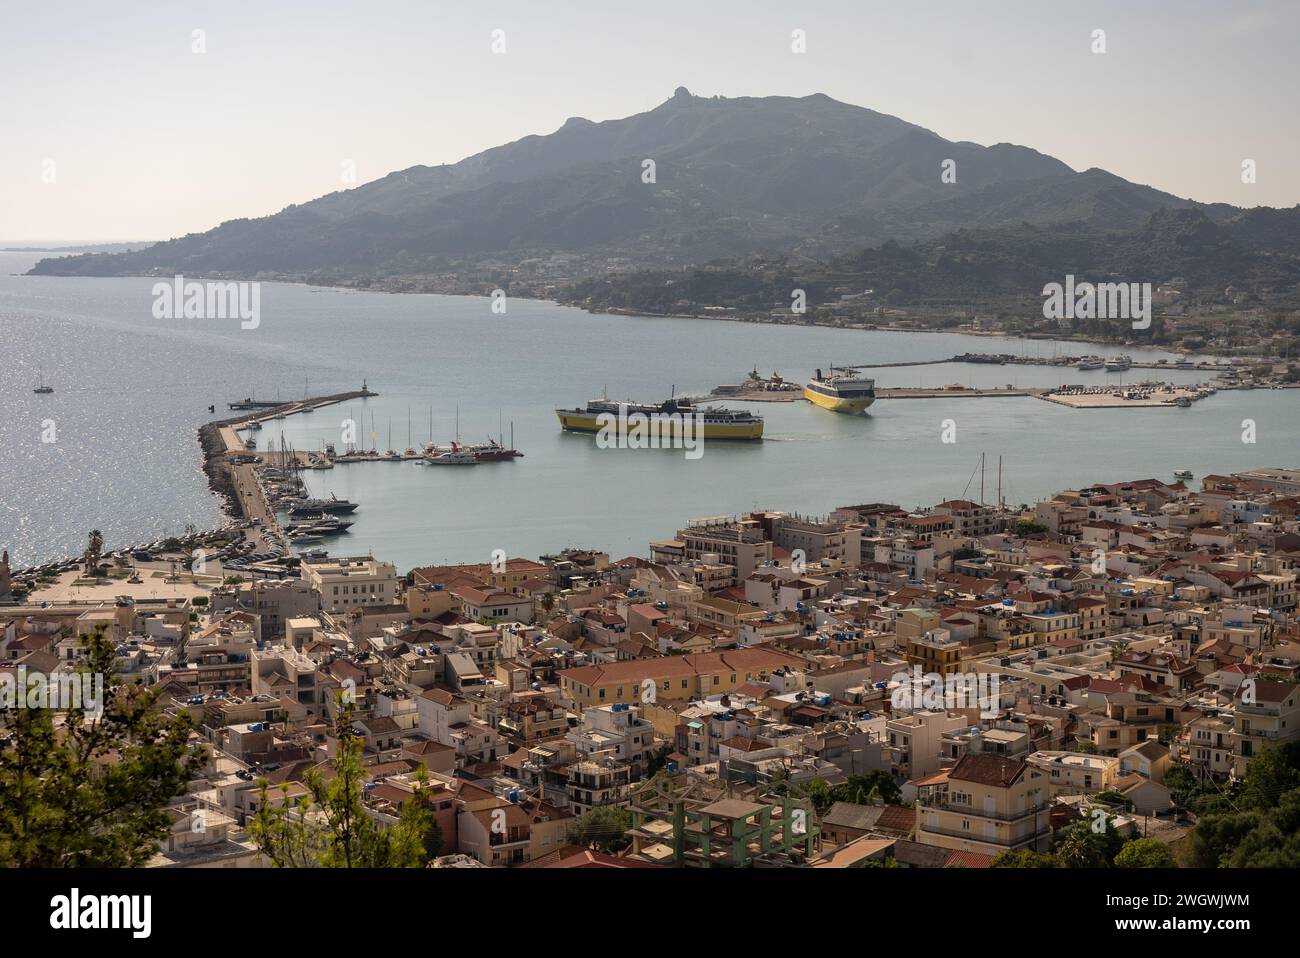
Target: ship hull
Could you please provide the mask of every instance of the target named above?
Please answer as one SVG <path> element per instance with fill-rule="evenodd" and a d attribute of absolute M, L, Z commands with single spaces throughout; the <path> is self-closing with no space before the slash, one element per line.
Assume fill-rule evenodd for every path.
<path fill-rule="evenodd" d="M 820 407 L 839 413 L 851 415 L 861 414 L 874 403 L 875 397 L 838 398 L 825 395 L 805 387 L 803 394 L 805 399 Z"/>
<path fill-rule="evenodd" d="M 737 423 L 703 423 L 703 439 L 710 440 L 720 439 L 735 440 L 757 440 L 763 437 L 764 422 L 760 421 Z M 576 410 L 556 410 L 557 416 L 564 430 L 597 434 L 604 426 L 599 414 Z M 671 436 L 676 439 L 682 430 L 678 421 L 671 426 Z M 616 428 L 620 428 L 620 419 L 614 418 L 609 423 Z"/>

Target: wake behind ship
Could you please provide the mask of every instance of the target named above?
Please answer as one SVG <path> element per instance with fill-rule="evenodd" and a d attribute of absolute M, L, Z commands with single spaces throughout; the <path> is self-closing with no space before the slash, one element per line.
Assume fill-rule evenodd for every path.
<path fill-rule="evenodd" d="M 804 386 L 804 397 L 816 405 L 839 413 L 850 414 L 860 414 L 875 401 L 874 379 L 860 377 L 852 373 L 836 375 L 832 366 L 827 376 L 823 376 L 821 368 L 816 370 L 816 375 Z"/>
<path fill-rule="evenodd" d="M 713 406 L 696 406 L 688 399 L 671 399 L 659 404 L 620 402 L 602 398 L 589 401 L 585 408 L 557 409 L 556 413 L 563 428 L 569 431 L 597 433 L 608 423 L 616 429 L 623 430 L 630 418 L 637 414 L 663 423 L 663 427 L 673 437 L 679 437 L 685 417 L 702 416 L 703 439 L 758 440 L 763 437 L 764 419 L 745 410 L 734 410 Z"/>

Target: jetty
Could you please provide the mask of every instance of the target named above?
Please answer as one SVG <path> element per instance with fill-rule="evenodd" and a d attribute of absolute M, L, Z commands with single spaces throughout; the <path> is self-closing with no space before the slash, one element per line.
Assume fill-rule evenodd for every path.
<path fill-rule="evenodd" d="M 260 523 L 260 534 L 254 536 L 254 528 L 248 534 L 268 544 L 276 542 L 288 552 L 288 541 L 274 508 L 268 500 L 254 470 L 273 454 L 248 449 L 238 432 L 256 421 L 263 421 L 352 400 L 369 398 L 379 395 L 363 382 L 362 389 L 334 394 L 276 403 L 269 406 L 243 407 L 261 410 L 257 416 L 239 416 L 207 423 L 199 429 L 199 439 L 204 451 L 204 470 L 214 491 L 224 499 L 231 514 L 254 524 Z"/>

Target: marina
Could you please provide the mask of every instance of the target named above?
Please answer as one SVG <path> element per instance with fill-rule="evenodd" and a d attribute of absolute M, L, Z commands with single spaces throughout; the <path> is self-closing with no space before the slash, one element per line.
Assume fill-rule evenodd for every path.
<path fill-rule="evenodd" d="M 202 364 L 193 362 L 199 330 L 138 315 L 131 304 L 150 295 L 148 279 L 88 278 L 80 283 L 99 303 L 89 315 L 55 278 L 21 277 L 26 259 L 10 254 L 0 285 L 14 304 L 17 383 L 0 430 L 0 474 L 17 481 L 0 504 L 0 524 L 16 563 L 31 564 L 81 549 L 88 528 L 99 527 L 110 544 L 153 540 L 223 523 L 222 512 L 243 516 L 225 491 L 213 497 L 194 429 L 209 417 L 237 429 L 236 455 L 281 460 L 281 435 L 304 466 L 298 474 L 313 498 L 335 495 L 360 504 L 344 537 L 348 550 L 376 550 L 404 562 L 428 561 L 430 541 L 450 543 L 435 558 L 487 556 L 507 533 L 525 549 L 544 551 L 599 516 L 604 546 L 635 553 L 664 511 L 683 509 L 702 515 L 795 499 L 821 509 L 858 497 L 893 497 L 909 504 L 951 494 L 952 459 L 963 447 L 938 442 L 938 420 L 956 417 L 963 443 L 971 434 L 1014 464 L 1017 499 L 1059 488 L 1061 455 L 1089 455 L 1103 476 L 1168 475 L 1169 463 L 1205 473 L 1288 460 L 1300 437 L 1294 391 L 1221 389 L 1182 417 L 1142 405 L 1078 410 L 1018 393 L 1152 378 L 1187 385 L 1213 377 L 1175 364 L 1183 356 L 1153 350 L 1003 339 L 997 352 L 1129 354 L 1163 372 L 1117 374 L 1045 364 L 947 363 L 954 355 L 991 352 L 990 339 L 956 333 L 914 337 L 893 332 L 602 315 L 536 301 L 517 301 L 491 325 L 477 321 L 488 301 L 471 297 L 409 296 L 270 283 L 265 292 L 276 319 L 255 331 L 204 329 Z M 622 454 L 599 448 L 592 435 L 561 428 L 554 411 L 600 395 L 661 398 L 678 382 L 678 395 L 704 396 L 719 382 L 742 383 L 757 357 L 764 377 L 775 367 L 793 388 L 696 402 L 749 410 L 764 419 L 763 442 L 710 442 L 704 457 L 684 467 L 679 454 Z M 864 416 L 830 415 L 797 397 L 817 366 L 858 364 L 870 358 L 885 367 L 872 372 L 878 399 Z M 481 442 L 511 422 L 524 457 L 500 468 L 432 469 L 404 456 L 407 445 L 418 455 L 427 439 L 449 448 L 457 431 L 456 404 L 465 444 Z M 376 395 L 276 420 L 276 406 L 205 417 L 209 404 L 280 395 L 301 403 L 304 375 L 318 394 L 354 394 L 366 374 Z M 29 449 L 43 418 L 59 419 L 59 444 L 35 447 L 43 480 L 34 486 L 15 450 Z M 600 350 L 577 349 L 594 335 L 625 341 L 641 359 L 614 372 Z M 643 490 L 635 507 L 619 506 L 594 491 L 632 484 Z M 493 373 L 442 357 L 503 354 Z M 140 405 L 115 402 L 126 379 L 149 410 L 143 443 Z M 50 311 L 78 322 L 76 339 L 57 339 Z M 1242 447 L 1240 423 L 1248 416 L 1261 424 L 1259 445 Z M 4 506 L 21 498 L 35 518 L 23 525 Z M 342 420 L 357 421 L 353 460 L 339 428 Z M 55 395 L 32 395 L 41 362 Z M 363 313 L 383 321 L 388 335 L 369 337 Z M 250 475 L 248 515 L 265 516 Z M 414 436 L 408 445 L 397 436 L 410 407 Z M 158 378 L 153 363 L 187 371 L 184 376 Z M 69 494 L 89 481 L 99 490 L 97 498 Z M 260 540 L 255 555 L 281 545 L 275 534 Z M 433 328 L 443 344 L 437 351 L 422 345 Z M 745 468 L 743 491 L 735 483 L 736 468 Z M 400 458 L 380 458 L 390 444 Z M 502 354 L 510 342 L 527 348 Z"/>

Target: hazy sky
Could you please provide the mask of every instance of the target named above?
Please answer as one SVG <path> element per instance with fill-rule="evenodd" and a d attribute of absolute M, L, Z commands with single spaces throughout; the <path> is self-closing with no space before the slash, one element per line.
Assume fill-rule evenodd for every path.
<path fill-rule="evenodd" d="M 353 160 L 358 184 L 411 165 L 449 162 L 528 134 L 554 132 L 570 115 L 605 120 L 651 109 L 683 84 L 698 95 L 805 95 L 817 92 L 903 118 L 951 139 L 1025 144 L 1081 169 L 1096 166 L 1182 196 L 1248 206 L 1300 203 L 1299 2 L 1190 1 L 1089 3 L 895 0 L 891 2 L 699 2 L 434 2 L 430 0 L 280 0 L 148 3 L 137 0 L 9 1 L 0 29 L 0 239 L 159 239 L 212 227 L 224 219 L 264 215 L 343 187 L 342 163 Z M 1241 183 L 1241 163 L 1256 160 L 1257 184 Z M 793 29 L 806 30 L 807 53 L 791 53 Z M 1091 53 L 1095 29 L 1106 30 L 1106 53 Z M 505 30 L 506 53 L 493 54 L 491 32 Z M 193 30 L 205 30 L 206 53 L 192 53 Z"/>

